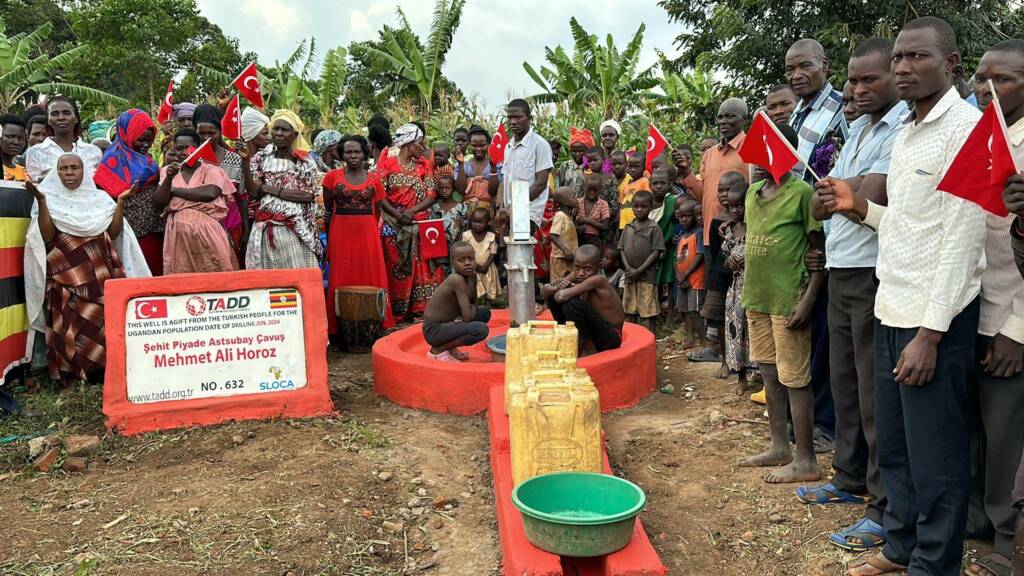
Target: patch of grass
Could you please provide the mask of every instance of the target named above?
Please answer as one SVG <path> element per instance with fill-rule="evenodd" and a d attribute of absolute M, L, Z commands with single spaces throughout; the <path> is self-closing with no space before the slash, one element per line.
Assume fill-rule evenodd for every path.
<path fill-rule="evenodd" d="M 349 419 L 343 423 L 345 428 L 342 444 L 346 449 L 359 448 L 367 448 L 375 450 L 381 450 L 387 448 L 390 443 L 389 439 L 380 431 L 365 424 L 355 419 Z"/>
<path fill-rule="evenodd" d="M 102 409 L 102 387 L 97 385 L 81 385 L 61 389 L 47 382 L 31 393 L 22 388 L 15 388 L 14 393 L 22 408 L 22 413 L 0 418 L 0 438 L 17 437 L 17 439 L 0 445 L 0 472 L 21 469 L 26 465 L 27 439 L 59 432 L 72 433 L 101 433 L 104 427 Z"/>

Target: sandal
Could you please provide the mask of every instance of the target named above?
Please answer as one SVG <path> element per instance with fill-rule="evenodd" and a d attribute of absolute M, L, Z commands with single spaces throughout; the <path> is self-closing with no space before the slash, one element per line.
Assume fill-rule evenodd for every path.
<path fill-rule="evenodd" d="M 833 451 L 835 446 L 834 439 L 830 438 L 821 428 L 814 427 L 813 444 L 814 450 L 816 454 L 825 454 Z"/>
<path fill-rule="evenodd" d="M 869 518 L 862 518 L 852 525 L 841 530 L 829 536 L 829 542 L 834 545 L 845 550 L 855 552 L 862 552 L 881 547 L 885 544 L 885 532 L 883 527 Z M 859 543 L 850 542 L 852 538 L 859 539 Z"/>
<path fill-rule="evenodd" d="M 971 567 L 976 566 L 995 576 L 1011 576 L 1011 562 L 1003 556 L 994 552 L 972 562 Z M 971 574 L 973 573 L 965 571 L 965 574 Z"/>
<path fill-rule="evenodd" d="M 880 576 L 886 574 L 899 574 L 907 572 L 907 567 L 893 562 L 887 559 L 881 550 L 876 549 L 865 553 L 857 557 L 848 567 L 848 576 Z"/>
<path fill-rule="evenodd" d="M 437 354 L 434 354 L 429 351 L 426 354 L 429 359 L 445 362 L 460 362 L 451 355 L 449 351 L 443 351 Z"/>
<path fill-rule="evenodd" d="M 858 495 L 841 490 L 836 487 L 830 482 L 816 487 L 798 487 L 795 492 L 797 499 L 806 504 L 856 504 L 861 505 L 868 502 L 869 497 Z"/>
<path fill-rule="evenodd" d="M 709 348 L 705 348 L 698 351 L 692 351 L 687 353 L 687 359 L 691 362 L 700 363 L 704 362 L 708 363 L 712 362 L 719 363 L 723 360 L 720 355 L 716 354 Z"/>
<path fill-rule="evenodd" d="M 462 351 L 457 348 L 453 348 L 448 351 L 451 356 L 457 360 L 464 362 L 470 359 L 470 357 L 468 353 Z"/>

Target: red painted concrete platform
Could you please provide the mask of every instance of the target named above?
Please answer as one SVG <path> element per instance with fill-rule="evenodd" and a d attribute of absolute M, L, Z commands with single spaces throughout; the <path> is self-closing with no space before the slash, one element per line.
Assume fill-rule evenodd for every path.
<path fill-rule="evenodd" d="M 651 544 L 638 518 L 632 540 L 626 548 L 605 557 L 582 559 L 565 558 L 543 551 L 530 544 L 526 538 L 520 513 L 512 503 L 511 495 L 513 488 L 510 451 L 509 421 L 504 409 L 504 395 L 501 387 L 493 387 L 490 392 L 490 404 L 488 415 L 491 443 L 491 461 L 500 538 L 503 556 L 503 573 L 507 576 L 660 576 L 668 573 Z M 605 473 L 611 474 L 606 452 L 604 458 Z"/>
<path fill-rule="evenodd" d="M 395 332 L 377 341 L 372 353 L 376 393 L 404 406 L 436 412 L 469 415 L 482 412 L 488 408 L 491 387 L 501 388 L 504 384 L 504 364 L 493 362 L 485 342 L 463 349 L 471 355 L 470 361 L 460 364 L 437 362 L 426 357 L 427 345 L 423 339 L 421 325 L 417 324 Z M 643 327 L 627 323 L 624 327 L 622 348 L 580 359 L 578 366 L 587 370 L 600 393 L 602 412 L 633 406 L 656 388 L 656 352 L 654 335 Z M 491 331 L 489 338 L 505 333 L 509 325 L 508 310 L 494 310 L 489 324 Z"/>

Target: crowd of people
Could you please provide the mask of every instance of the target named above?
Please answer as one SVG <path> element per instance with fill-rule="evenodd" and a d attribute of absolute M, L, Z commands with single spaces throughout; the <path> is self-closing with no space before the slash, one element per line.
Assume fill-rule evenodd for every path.
<path fill-rule="evenodd" d="M 1013 152 L 1024 165 L 1024 40 L 1009 39 L 985 51 L 972 78 L 965 75 L 954 31 L 938 17 L 908 21 L 895 39 L 866 39 L 853 50 L 842 91 L 829 83 L 829 58 L 817 40 L 799 40 L 786 52 L 784 81 L 757 103 L 802 161 L 781 178 L 740 155 L 753 114 L 746 101 L 730 97 L 717 110 L 718 137 L 703 140 L 696 151 L 684 143 L 650 160 L 621 139 L 622 127 L 612 118 L 595 129 L 572 128 L 563 145 L 534 131 L 530 103 L 516 98 L 506 108 L 510 140 L 496 162 L 488 129 L 477 125 L 456 129 L 451 142 L 426 142 L 423 125 L 411 121 L 393 131 L 385 117 L 372 117 L 364 135 L 308 128 L 293 111 L 244 109 L 240 138 L 230 143 L 220 134 L 225 102 L 176 105 L 173 120 L 159 127 L 148 113 L 134 109 L 84 130 L 75 101 L 59 95 L 21 116 L 4 114 L 0 152 L 5 180 L 24 182 L 22 199 L 2 189 L 5 216 L 22 209 L 29 221 L 24 240 L 25 356 L 59 382 L 101 381 L 104 364 L 103 287 L 105 279 L 247 269 L 324 268 L 328 295 L 345 286 L 375 286 L 387 292 L 386 328 L 421 317 L 431 359 L 456 363 L 467 358 L 459 348 L 486 338 L 489 309 L 507 302 L 506 257 L 512 189 L 528 190 L 539 308 L 577 324 L 584 355 L 620 346 L 624 321 L 676 328 L 692 362 L 716 362 L 720 379 L 732 376 L 768 409 L 771 441 L 768 450 L 741 461 L 740 466 L 771 467 L 766 483 L 797 483 L 796 496 L 806 504 L 863 506 L 863 517 L 828 537 L 838 547 L 864 553 L 849 566 L 849 574 L 959 574 L 964 534 L 993 537 L 993 551 L 965 569 L 972 576 L 1024 575 L 1024 467 L 1024 225 L 1024 174 L 1010 177 L 1002 194 L 1011 216 L 1000 217 L 936 188 L 985 107 L 999 97 Z M 420 225 L 440 221 L 448 248 L 444 257 L 424 258 Z M 834 451 L 831 480 L 822 482 L 816 453 Z M 217 159 L 198 160 L 194 151 L 209 140 Z M 338 317 L 328 297 L 328 330 L 338 332 Z"/>

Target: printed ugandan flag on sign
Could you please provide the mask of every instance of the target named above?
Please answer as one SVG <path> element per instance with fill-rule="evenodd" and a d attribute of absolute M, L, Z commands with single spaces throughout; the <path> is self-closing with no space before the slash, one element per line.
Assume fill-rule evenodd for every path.
<path fill-rule="evenodd" d="M 268 293 L 270 309 L 281 309 L 296 308 L 298 297 L 297 290 L 293 289 L 270 289 Z"/>

